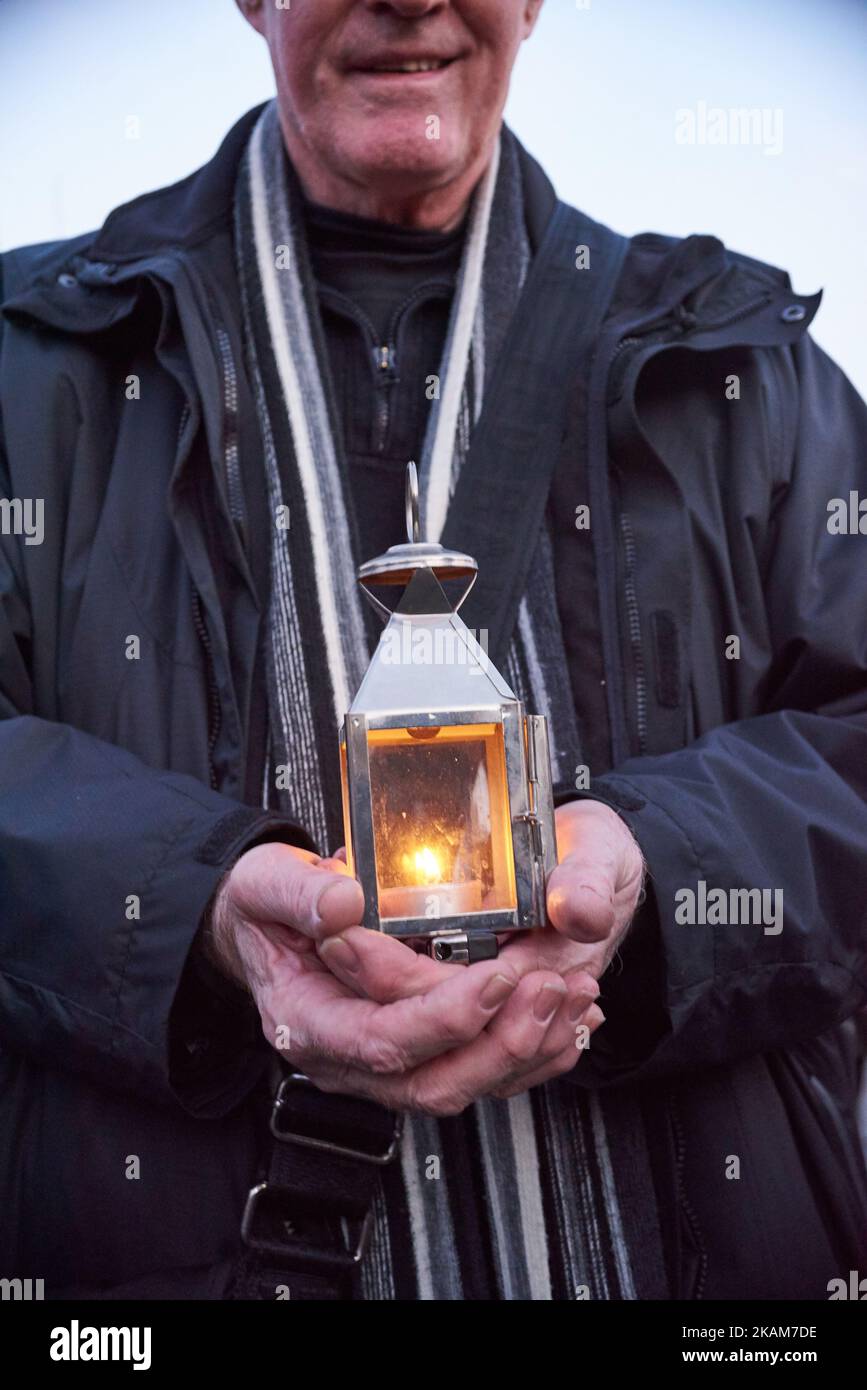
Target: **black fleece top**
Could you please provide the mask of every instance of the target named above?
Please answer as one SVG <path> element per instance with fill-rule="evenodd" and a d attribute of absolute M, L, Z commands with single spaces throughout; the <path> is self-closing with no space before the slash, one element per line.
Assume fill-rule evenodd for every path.
<path fill-rule="evenodd" d="M 330 361 L 335 400 L 350 478 L 363 561 L 405 540 L 404 481 L 407 461 L 419 459 L 430 407 L 428 379 L 439 371 L 464 240 L 465 222 L 450 232 L 408 230 L 306 203 L 306 222 L 311 256 Z"/>

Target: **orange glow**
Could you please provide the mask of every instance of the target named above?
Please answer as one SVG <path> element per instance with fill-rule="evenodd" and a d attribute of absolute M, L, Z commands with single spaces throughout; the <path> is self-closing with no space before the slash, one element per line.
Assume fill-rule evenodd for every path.
<path fill-rule="evenodd" d="M 440 862 L 436 854 L 429 847 L 424 847 L 415 853 L 415 866 L 417 878 L 417 882 L 430 884 L 442 881 L 442 872 Z"/>
<path fill-rule="evenodd" d="M 402 862 L 406 881 L 415 883 L 419 885 L 430 885 L 439 883 L 443 881 L 443 868 L 439 857 L 430 847 L 422 847 L 411 855 L 406 853 L 402 855 Z"/>

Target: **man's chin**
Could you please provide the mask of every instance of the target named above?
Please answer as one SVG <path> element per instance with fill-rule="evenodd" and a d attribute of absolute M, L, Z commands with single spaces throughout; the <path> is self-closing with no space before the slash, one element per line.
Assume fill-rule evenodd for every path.
<path fill-rule="evenodd" d="M 341 153 L 339 162 L 354 182 L 362 183 L 372 190 L 379 189 L 391 196 L 408 196 L 439 188 L 459 175 L 467 163 L 466 154 L 449 148 L 441 142 L 427 141 L 423 134 L 420 140 L 415 130 L 410 133 L 403 131 L 380 131 L 373 140 L 349 144 Z"/>

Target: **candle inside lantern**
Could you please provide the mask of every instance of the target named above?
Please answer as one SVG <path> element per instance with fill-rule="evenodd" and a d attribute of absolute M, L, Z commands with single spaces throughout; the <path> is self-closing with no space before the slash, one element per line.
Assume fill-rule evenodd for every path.
<path fill-rule="evenodd" d="M 399 886 L 379 889 L 380 916 L 390 918 L 424 918 L 435 919 L 459 916 L 480 911 L 482 904 L 482 885 L 479 879 L 457 882 L 442 881 L 444 872 L 441 857 L 427 845 L 409 854 L 403 854 L 401 859 L 403 871 L 408 882 Z"/>

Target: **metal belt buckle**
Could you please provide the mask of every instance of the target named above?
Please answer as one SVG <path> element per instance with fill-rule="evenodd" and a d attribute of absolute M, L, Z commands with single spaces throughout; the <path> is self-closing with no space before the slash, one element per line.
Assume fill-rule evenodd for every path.
<path fill-rule="evenodd" d="M 308 1078 L 301 1073 L 293 1072 L 281 1081 L 275 1098 L 270 1123 L 271 1134 L 280 1142 L 291 1143 L 332 1153 L 346 1159 L 359 1161 L 376 1165 L 386 1165 L 392 1162 L 397 1154 L 403 1130 L 403 1116 L 394 1115 L 394 1127 L 387 1147 L 377 1153 L 340 1144 L 327 1139 L 280 1127 L 281 1112 L 290 1106 L 290 1093 L 293 1088 L 305 1087 L 312 1090 L 316 1089 Z M 375 1105 L 374 1103 L 361 1101 L 355 1103 Z"/>
<path fill-rule="evenodd" d="M 334 1206 L 319 1201 L 314 1204 L 288 1189 L 263 1181 L 249 1191 L 242 1220 L 241 1235 L 245 1246 L 281 1261 L 322 1274 L 349 1272 L 362 1261 L 372 1228 L 372 1211 L 368 1211 L 363 1218 L 351 1218 Z"/>

